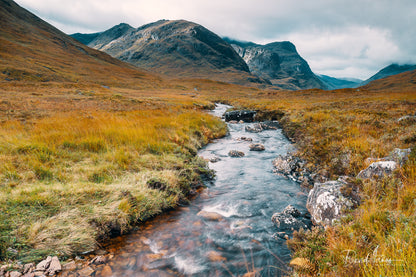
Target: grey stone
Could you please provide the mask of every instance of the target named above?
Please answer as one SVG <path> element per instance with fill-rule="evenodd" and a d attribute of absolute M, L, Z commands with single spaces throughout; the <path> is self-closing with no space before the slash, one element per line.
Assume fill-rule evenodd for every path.
<path fill-rule="evenodd" d="M 28 263 L 30 264 L 25 264 L 23 268 L 23 274 L 30 273 L 34 271 L 35 267 L 36 266 L 32 263 Z"/>
<path fill-rule="evenodd" d="M 298 230 L 301 228 L 308 228 L 308 223 L 306 219 L 301 217 L 301 213 L 296 208 L 291 205 L 288 205 L 282 212 L 276 213 L 272 216 L 272 221 L 276 226 L 277 228 L 285 230 Z"/>
<path fill-rule="evenodd" d="M 400 165 L 401 166 L 403 166 L 408 159 L 409 156 L 411 152 L 411 148 L 406 149 L 402 149 L 396 148 L 390 153 L 389 157 L 383 158 L 388 161 L 389 160 L 394 161 Z"/>
<path fill-rule="evenodd" d="M 60 263 L 58 258 L 55 256 L 53 257 L 52 258 L 49 267 L 45 272 L 45 274 L 51 276 L 56 274 L 62 270 L 62 267 Z"/>
<path fill-rule="evenodd" d="M 340 180 L 338 181 L 330 181 L 323 183 L 315 183 L 314 187 L 309 193 L 306 206 L 312 217 L 312 221 L 316 224 L 327 225 L 333 225 L 336 220 L 340 219 L 343 214 L 345 210 L 350 209 L 357 205 L 356 201 L 350 198 L 346 197 L 341 193 L 341 189 L 345 184 Z"/>
<path fill-rule="evenodd" d="M 397 162 L 393 161 L 379 161 L 371 164 L 365 169 L 359 172 L 359 173 L 356 178 L 363 179 L 368 179 L 376 177 L 383 177 L 383 176 L 392 174 L 393 171 L 397 169 L 398 165 Z"/>
<path fill-rule="evenodd" d="M 228 155 L 231 157 L 241 157 L 245 156 L 244 152 L 239 151 L 235 150 L 230 150 L 232 151 L 229 151 Z"/>
<path fill-rule="evenodd" d="M 249 147 L 250 151 L 263 151 L 265 150 L 265 146 L 263 144 L 257 143 L 253 143 L 255 144 L 250 144 Z"/>
<path fill-rule="evenodd" d="M 22 275 L 23 274 L 17 271 L 11 271 L 9 276 L 12 277 L 21 277 Z"/>
<path fill-rule="evenodd" d="M 98 256 L 94 257 L 91 261 L 90 264 L 93 264 L 98 265 L 103 264 L 107 262 L 107 258 L 104 256 Z"/>
<path fill-rule="evenodd" d="M 52 260 L 52 257 L 48 256 L 47 258 L 39 263 L 38 264 L 36 267 L 35 271 L 45 271 L 49 266 Z"/>

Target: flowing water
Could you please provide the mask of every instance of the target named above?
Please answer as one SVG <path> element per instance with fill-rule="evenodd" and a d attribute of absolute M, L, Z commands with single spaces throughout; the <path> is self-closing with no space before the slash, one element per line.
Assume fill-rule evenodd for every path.
<path fill-rule="evenodd" d="M 216 173 L 216 179 L 206 184 L 207 188 L 187 206 L 157 217 L 143 225 L 138 231 L 115 240 L 108 247 L 114 255 L 108 264 L 112 269 L 112 276 L 244 276 L 281 276 L 287 269 L 286 265 L 290 258 L 284 238 L 274 238 L 273 234 L 279 231 L 271 221 L 271 216 L 276 212 L 280 212 L 290 203 L 302 212 L 306 212 L 305 205 L 307 196 L 297 183 L 273 173 L 272 161 L 277 155 L 286 153 L 293 147 L 280 130 L 268 130 L 258 133 L 246 133 L 245 128 L 249 123 L 229 124 L 229 135 L 210 144 L 200 151 L 199 155 L 206 158 L 219 157 L 219 161 L 208 164 Z M 254 143 L 262 143 L 265 147 L 265 152 L 249 151 L 250 142 L 238 140 L 242 137 L 251 137 Z M 245 157 L 233 158 L 228 156 L 229 150 L 237 150 L 245 153 Z M 218 105 L 213 113 L 220 116 L 228 106 Z M 95 275 L 101 276 L 98 270 Z"/>

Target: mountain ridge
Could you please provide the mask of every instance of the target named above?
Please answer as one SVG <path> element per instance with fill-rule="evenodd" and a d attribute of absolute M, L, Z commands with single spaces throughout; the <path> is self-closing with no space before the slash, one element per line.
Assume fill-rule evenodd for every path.
<path fill-rule="evenodd" d="M 201 25 L 184 20 L 160 20 L 135 28 L 125 24 L 119 24 L 101 33 L 88 43 L 88 46 L 107 53 L 114 57 L 137 66 L 169 77 L 180 78 L 205 78 L 214 80 L 246 85 L 268 85 L 267 81 L 252 75 L 244 60 L 238 55 L 232 47 L 218 36 Z"/>

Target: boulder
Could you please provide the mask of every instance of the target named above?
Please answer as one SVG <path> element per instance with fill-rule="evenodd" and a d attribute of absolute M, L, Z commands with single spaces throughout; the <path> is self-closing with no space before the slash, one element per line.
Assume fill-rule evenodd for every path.
<path fill-rule="evenodd" d="M 276 157 L 277 158 L 273 160 L 274 172 L 277 174 L 285 176 L 301 184 L 306 187 L 312 186 L 314 182 L 318 180 L 323 177 L 316 174 L 310 174 L 305 167 L 303 162 L 300 158 L 290 154 L 286 155 L 280 155 Z"/>
<path fill-rule="evenodd" d="M 236 122 L 240 121 L 249 122 L 253 122 L 255 117 L 256 113 L 255 111 L 247 110 L 237 110 L 235 111 L 226 112 L 224 115 L 224 117 L 226 122 L 232 121 L 236 121 Z"/>
<path fill-rule="evenodd" d="M 246 141 L 251 142 L 254 140 L 252 138 L 246 137 L 242 136 L 244 137 L 237 138 L 238 141 Z"/>
<path fill-rule="evenodd" d="M 356 201 L 351 198 L 347 197 L 342 194 L 341 189 L 345 184 L 342 180 L 336 181 L 328 181 L 324 183 L 315 183 L 314 187 L 309 193 L 306 206 L 312 217 L 313 224 L 331 225 L 342 216 L 344 211 L 352 208 L 357 205 Z"/>
<path fill-rule="evenodd" d="M 21 277 L 22 275 L 23 274 L 17 271 L 11 271 L 9 274 L 10 277 Z"/>
<path fill-rule="evenodd" d="M 23 268 L 23 274 L 32 273 L 34 271 L 35 267 L 36 266 L 32 263 L 28 263 L 30 264 L 25 264 Z"/>
<path fill-rule="evenodd" d="M 223 219 L 223 216 L 215 212 L 210 212 L 202 210 L 203 211 L 198 212 L 197 215 L 207 220 L 212 221 L 219 221 Z"/>
<path fill-rule="evenodd" d="M 245 131 L 247 132 L 254 133 L 258 133 L 263 131 L 264 129 L 262 128 L 260 123 L 256 123 L 251 126 L 245 126 Z"/>
<path fill-rule="evenodd" d="M 365 169 L 359 172 L 359 173 L 356 178 L 363 179 L 367 179 L 377 177 L 383 177 L 383 176 L 392 174 L 393 171 L 397 169 L 398 165 L 397 162 L 393 161 L 377 161 L 379 162 L 374 162 L 371 164 Z"/>
<path fill-rule="evenodd" d="M 62 267 L 60 263 L 58 258 L 55 256 L 53 257 L 52 258 L 50 264 L 48 268 L 45 273 L 47 275 L 52 276 L 56 274 L 62 270 Z"/>
<path fill-rule="evenodd" d="M 107 266 L 104 266 L 101 272 L 100 276 L 105 277 L 111 277 L 113 274 L 112 269 L 109 265 L 105 265 Z"/>
<path fill-rule="evenodd" d="M 294 207 L 292 205 L 288 205 L 282 212 L 276 213 L 272 216 L 271 220 L 276 226 L 278 228 L 281 230 L 289 230 L 291 231 L 298 230 L 301 228 L 308 228 L 309 224 L 307 219 L 303 217 L 299 210 L 298 210 Z"/>
<path fill-rule="evenodd" d="M 394 161 L 400 165 L 401 166 L 403 166 L 408 159 L 409 156 L 411 152 L 411 148 L 405 149 L 403 149 L 395 148 L 390 154 L 388 157 L 384 158 L 385 160 L 390 161 Z"/>
<path fill-rule="evenodd" d="M 208 160 L 212 163 L 215 163 L 221 160 L 221 158 L 217 156 L 213 156 L 215 157 L 212 157 Z"/>
<path fill-rule="evenodd" d="M 52 260 L 52 257 L 50 256 L 49 255 L 46 259 L 37 264 L 35 271 L 46 271 L 49 267 Z"/>
<path fill-rule="evenodd" d="M 107 262 L 107 258 L 104 256 L 100 255 L 95 257 L 90 261 L 90 264 L 98 265 L 103 264 Z"/>
<path fill-rule="evenodd" d="M 265 150 L 265 146 L 259 143 L 253 143 L 255 144 L 250 144 L 249 147 L 250 151 L 263 151 Z"/>
<path fill-rule="evenodd" d="M 232 151 L 229 151 L 228 155 L 231 157 L 243 157 L 245 156 L 244 152 L 239 151 L 235 150 L 230 150 Z"/>

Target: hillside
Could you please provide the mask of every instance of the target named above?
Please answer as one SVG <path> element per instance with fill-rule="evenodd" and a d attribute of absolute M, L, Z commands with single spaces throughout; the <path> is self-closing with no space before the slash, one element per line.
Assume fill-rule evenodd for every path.
<path fill-rule="evenodd" d="M 121 24 L 101 33 L 88 43 L 90 47 L 107 53 L 114 57 L 142 68 L 174 78 L 203 78 L 245 85 L 250 84 L 264 84 L 268 83 L 255 76 L 251 75 L 248 67 L 231 46 L 215 34 L 200 25 L 183 20 L 161 20 L 135 29 L 126 24 Z M 78 34 L 73 36 L 85 41 L 86 36 L 82 37 Z"/>
<path fill-rule="evenodd" d="M 276 42 L 265 45 L 260 45 L 250 42 L 241 42 L 225 38 L 226 41 L 230 43 L 240 56 L 242 57 L 249 67 L 251 72 L 260 77 L 269 80 L 274 85 L 283 89 L 295 90 L 315 88 L 326 89 L 326 85 L 312 72 L 307 62 L 297 53 L 296 48 L 291 42 Z"/>
<path fill-rule="evenodd" d="M 413 91 L 416 84 L 416 70 L 412 70 L 410 71 L 406 71 L 399 74 L 388 76 L 384 78 L 374 80 L 361 88 L 371 90 L 400 90 L 406 91 L 408 90 Z"/>
<path fill-rule="evenodd" d="M 11 0 L 0 0 L 0 80 L 13 81 L 54 82 L 85 82 L 105 85 L 143 83 L 154 84 L 158 83 L 157 78 L 128 64 L 113 58 L 105 53 L 89 48 L 55 28 L 19 6 Z M 108 76 L 108 72 L 112 72 L 111 77 Z"/>
<path fill-rule="evenodd" d="M 404 72 L 411 71 L 416 69 L 416 65 L 404 64 L 406 65 L 392 64 L 382 69 L 374 75 L 368 79 L 364 81 L 360 86 L 365 85 L 371 82 L 372 81 L 384 78 L 393 75 L 399 74 Z"/>

